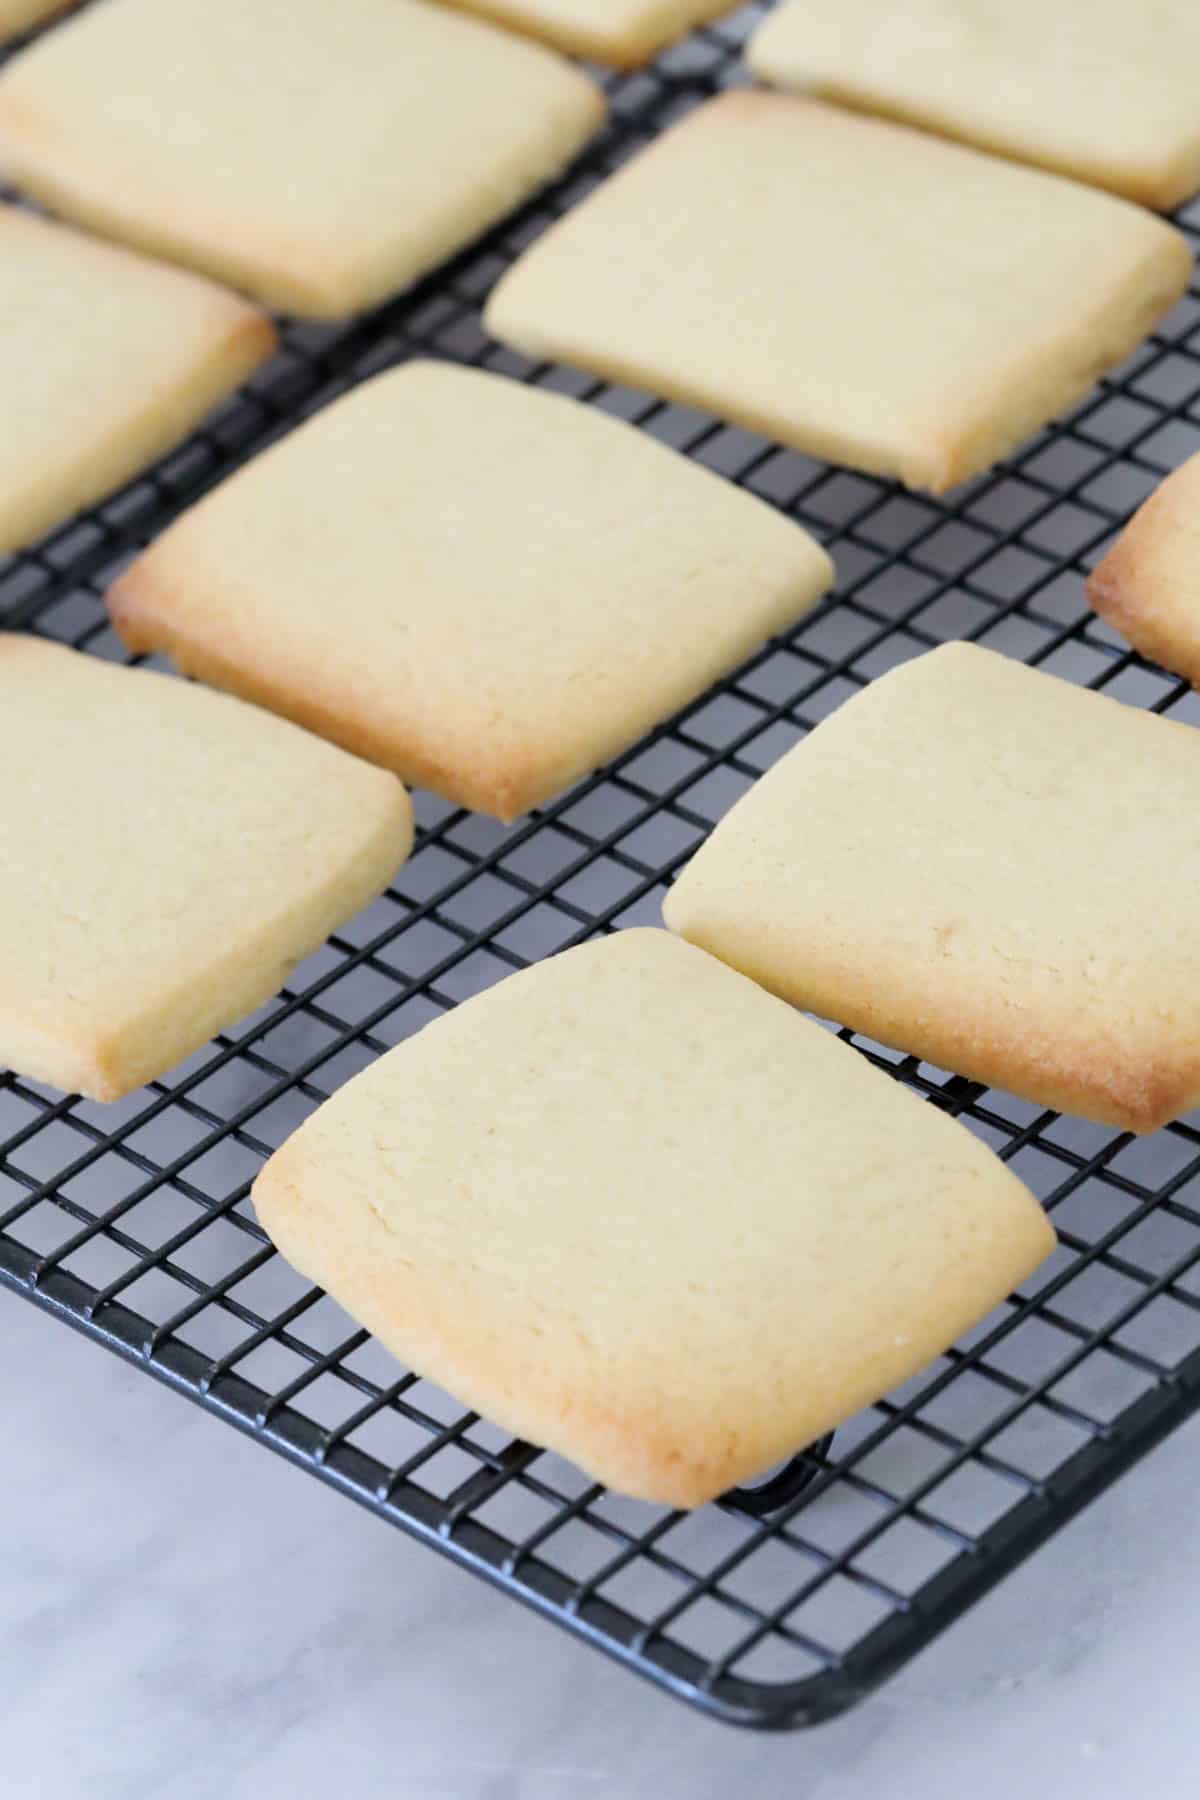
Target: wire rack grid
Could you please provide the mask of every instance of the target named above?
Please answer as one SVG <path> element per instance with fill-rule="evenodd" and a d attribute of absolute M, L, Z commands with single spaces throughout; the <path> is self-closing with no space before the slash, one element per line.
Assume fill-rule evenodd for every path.
<path fill-rule="evenodd" d="M 734 1498 L 687 1516 L 610 1495 L 560 1459 L 509 1439 L 392 1359 L 270 1250 L 247 1199 L 260 1162 L 343 1080 L 446 1009 L 528 962 L 598 933 L 658 919 L 665 886 L 727 807 L 811 726 L 885 668 L 949 637 L 968 637 L 1156 711 L 1200 723 L 1200 699 L 1131 652 L 1085 607 L 1081 580 L 1133 506 L 1200 440 L 1200 305 L 1194 296 L 1069 418 L 942 504 L 816 462 L 694 412 L 507 353 L 484 336 L 478 310 L 500 271 L 548 222 L 685 108 L 741 76 L 739 49 L 762 3 L 692 36 L 645 72 L 608 80 L 613 122 L 565 182 L 411 294 L 344 328 L 288 325 L 279 356 L 186 445 L 115 498 L 0 566 L 0 620 L 117 659 L 101 598 L 109 581 L 170 516 L 279 432 L 365 375 L 419 352 L 475 363 L 582 398 L 635 424 L 793 514 L 830 546 L 840 573 L 835 597 L 687 711 L 552 806 L 508 829 L 419 795 L 419 846 L 392 889 L 310 960 L 276 999 L 161 1081 L 116 1106 L 98 1106 L 0 1070 L 0 1280 L 363 1504 L 695 1705 L 732 1722 L 773 1727 L 809 1724 L 846 1708 L 897 1667 L 1200 1403 L 1200 1116 L 1142 1140 L 1051 1114 L 856 1039 L 861 1050 L 989 1141 L 1051 1208 L 1061 1248 L 1019 1294 L 919 1378 L 843 1427 L 830 1454 L 809 1456 L 810 1485 L 762 1518 Z M 1200 205 L 1179 220 L 1200 239 Z"/>

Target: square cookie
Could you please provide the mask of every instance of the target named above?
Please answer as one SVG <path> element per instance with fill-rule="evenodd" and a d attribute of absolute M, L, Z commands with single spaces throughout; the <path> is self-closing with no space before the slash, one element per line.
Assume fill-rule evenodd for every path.
<path fill-rule="evenodd" d="M 989 1312 L 1052 1251 L 1055 1234 L 1025 1187 L 969 1131 L 874 1068 L 838 1039 L 707 957 L 659 931 L 633 930 L 567 952 L 508 979 L 427 1027 L 344 1086 L 270 1159 L 252 1191 L 259 1218 L 280 1250 L 403 1360 L 507 1431 L 573 1459 L 595 1478 L 636 1497 L 686 1507 L 699 1505 L 802 1447 L 914 1373 Z"/>
<path fill-rule="evenodd" d="M 1104 370 L 1124 357 L 1186 289 L 1192 255 L 1180 233 L 1124 201 L 888 123 L 794 97 L 734 90 L 696 109 L 551 227 L 500 280 L 485 311 L 488 328 L 505 343 L 705 408 L 802 451 L 939 493 L 985 468 L 1082 396 Z"/>
<path fill-rule="evenodd" d="M 1200 793 L 1200 733 L 973 646 L 955 642 L 882 676 L 818 727 L 737 803 L 672 887 L 664 911 L 671 928 L 790 1001 L 922 1059 L 1045 1105 L 1143 1133 L 1200 1103 L 1200 837 L 1186 829 Z"/>
<path fill-rule="evenodd" d="M 1173 472 L 1137 510 L 1118 539 L 1087 579 L 1086 594 L 1091 606 L 1121 632 L 1140 653 L 1196 685 L 1200 683 L 1200 455 L 1195 455 Z"/>
<path fill-rule="evenodd" d="M 1200 62 L 1200 9 L 1190 0 L 992 0 L 785 0 L 760 26 L 746 52 L 751 68 L 765 81 L 878 112 L 1101 186 L 1155 208 L 1172 209 L 1200 188 L 1200 112 L 1195 75 Z"/>
<path fill-rule="evenodd" d="M 252 707 L 158 674 L 130 670 L 33 638 L 0 632 L 0 830 L 6 874 L 0 894 L 0 1062 L 25 1075 L 103 1101 L 115 1099 L 156 1077 L 274 994 L 296 964 L 382 889 L 409 852 L 412 834 L 409 798 L 397 780 Z"/>
<path fill-rule="evenodd" d="M 641 65 L 693 28 L 732 10 L 737 0 L 448 0 L 452 4 L 494 19 L 501 24 L 526 32 L 572 54 L 626 69 Z"/>
<path fill-rule="evenodd" d="M 11 551 L 113 490 L 174 445 L 272 352 L 277 337 L 266 315 L 208 281 L 92 239 L 11 205 L 0 204 L 0 459 L 0 553 Z"/>
<path fill-rule="evenodd" d="M 373 304 L 414 281 L 485 231 L 566 166 L 604 117 L 604 102 L 595 84 L 550 51 L 483 22 L 416 0 L 104 0 L 25 51 L 0 74 L 0 165 L 9 178 L 55 210 L 92 228 L 210 273 L 286 312 L 337 318 Z"/>
<path fill-rule="evenodd" d="M 171 526 L 109 592 L 113 621 L 130 649 L 167 649 L 183 669 L 270 707 L 457 803 L 510 821 L 618 753 L 807 610 L 832 579 L 830 560 L 805 532 L 772 508 L 626 425 L 578 402 L 450 364 L 415 362 L 366 382 L 258 458 Z"/>

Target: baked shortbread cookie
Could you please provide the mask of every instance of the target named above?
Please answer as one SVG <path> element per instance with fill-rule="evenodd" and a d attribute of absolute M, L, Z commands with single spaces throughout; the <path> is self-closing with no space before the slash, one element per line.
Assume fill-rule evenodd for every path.
<path fill-rule="evenodd" d="M 0 553 L 10 551 L 110 492 L 176 443 L 270 354 L 277 338 L 266 315 L 208 281 L 95 240 L 10 205 L 0 204 L 0 525 Z"/>
<path fill-rule="evenodd" d="M 676 881 L 664 908 L 670 928 L 795 1003 L 938 1065 L 1044 1104 L 1132 1130 L 1148 1132 L 1200 1101 L 1200 841 L 1179 830 L 1200 791 L 1200 733 L 973 646 L 945 645 L 878 679 L 813 731 L 738 802 Z"/>
<path fill-rule="evenodd" d="M 1128 353 L 1187 287 L 1192 258 L 1182 235 L 1139 209 L 1078 185 L 815 100 L 737 90 L 706 103 L 656 141 L 546 232 L 498 283 L 484 316 L 495 336 L 533 355 L 553 357 L 709 410 L 805 452 L 940 492 L 986 467 L 1083 395 L 1103 371 Z"/>
<path fill-rule="evenodd" d="M 1185 677 L 1194 686 L 1200 683 L 1200 455 L 1195 455 L 1171 474 L 1135 513 L 1118 539 L 1087 579 L 1086 595 L 1093 608 L 1126 636 L 1130 643 L 1146 657 Z"/>
<path fill-rule="evenodd" d="M 0 0 L 0 43 L 43 22 L 64 11 L 72 4 L 72 0 Z"/>
<path fill-rule="evenodd" d="M 412 832 L 410 801 L 397 780 L 256 709 L 160 675 L 125 669 L 36 639 L 0 632 L 0 837 L 4 845 L 4 878 L 0 893 L 0 1063 L 64 1089 L 110 1101 L 164 1073 L 213 1035 L 269 998 L 301 959 L 381 890 L 408 853 Z"/>
<path fill-rule="evenodd" d="M 22 53 L 0 74 L 0 169 L 54 210 L 105 233 L 210 273 L 284 311 L 334 318 L 371 305 L 411 283 L 483 232 L 565 166 L 603 119 L 604 102 L 596 85 L 549 50 L 478 20 L 416 0 L 104 0 Z"/>
<path fill-rule="evenodd" d="M 453 4 L 526 32 L 572 54 L 627 69 L 641 65 L 692 28 L 733 10 L 737 0 L 448 0 Z"/>
<path fill-rule="evenodd" d="M 833 577 L 829 558 L 804 531 L 765 504 L 626 425 L 577 402 L 448 363 L 416 362 L 370 380 L 259 457 L 172 525 L 124 575 L 108 595 L 115 626 L 133 650 L 167 649 L 183 669 L 270 707 L 453 801 L 510 820 L 608 759 L 693 698 L 769 636 L 804 614 Z"/>
<path fill-rule="evenodd" d="M 1200 188 L 1200 123 L 1195 72 L 1200 62 L 1200 11 L 1193 0 L 1154 0 L 1153 5 L 1120 0 L 787 0 L 765 19 L 748 46 L 748 62 L 761 79 L 892 116 L 1103 187 L 1153 207 L 1171 209 Z"/>
<path fill-rule="evenodd" d="M 508 979 L 434 1023 L 341 1088 L 269 1161 L 252 1191 L 259 1218 L 278 1248 L 402 1359 L 508 1431 L 572 1458 L 594 1477 L 634 1496 L 690 1508 L 797 1450 L 914 1373 L 992 1309 L 1052 1251 L 1055 1237 L 1039 1205 L 995 1156 L 960 1125 L 881 1073 L 836 1038 L 711 959 L 659 931 L 633 930 L 567 952 Z"/>

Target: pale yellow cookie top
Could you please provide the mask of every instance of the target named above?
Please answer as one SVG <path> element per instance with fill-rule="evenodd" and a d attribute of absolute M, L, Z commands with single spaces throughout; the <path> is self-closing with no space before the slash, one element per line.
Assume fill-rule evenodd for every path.
<path fill-rule="evenodd" d="M 567 52 L 622 67 L 638 66 L 693 27 L 733 10 L 736 0 L 447 0 L 453 4 L 539 37 Z"/>
<path fill-rule="evenodd" d="M 0 71 L 0 168 L 52 208 L 95 228 L 216 275 L 281 309 L 334 317 L 363 307 L 410 283 L 483 231 L 566 165 L 603 118 L 603 97 L 589 79 L 540 44 L 422 0 L 107 0 L 69 20 Z"/>
<path fill-rule="evenodd" d="M 1191 0 L 916 0 L 787 0 L 765 18 L 747 49 L 748 62 L 762 79 L 879 111 L 1090 182 L 1155 207 L 1172 208 L 1200 188 L 1200 112 L 1196 97 L 1196 71 L 1200 64 L 1200 8 Z"/>
<path fill-rule="evenodd" d="M 1132 517 L 1118 539 L 1087 579 L 1087 596 L 1092 606 L 1128 638 L 1143 654 L 1196 684 L 1200 679 L 1200 455 L 1194 455 L 1166 478 Z"/>
<path fill-rule="evenodd" d="M 408 1363 L 505 1428 L 578 1461 L 591 1475 L 638 1496 L 692 1507 L 764 1469 L 907 1378 L 988 1312 L 1051 1251 L 1055 1237 L 1038 1204 L 986 1146 L 826 1032 L 707 957 L 659 931 L 633 930 L 567 952 L 507 980 L 434 1023 L 341 1088 L 271 1159 L 253 1189 L 258 1216 L 281 1251 Z"/>
<path fill-rule="evenodd" d="M 790 1000 L 939 1065 L 1052 1106 L 1144 1131 L 1200 1101 L 1200 821 L 1200 733 L 974 646 L 950 643 L 882 676 L 815 729 L 738 802 L 676 881 L 664 908 L 670 927 Z"/>
<path fill-rule="evenodd" d="M 298 959 L 316 949 L 333 928 L 381 891 L 409 850 L 412 829 L 409 799 L 397 781 L 256 708 L 158 674 L 129 670 L 32 638 L 2 632 L 0 639 L 0 828 L 5 872 L 0 894 L 0 1063 L 62 1087 L 110 1100 L 158 1074 L 276 992 Z"/>
<path fill-rule="evenodd" d="M 690 700 L 767 638 L 805 613 L 833 578 L 830 560 L 807 533 L 773 508 L 620 421 L 582 404 L 490 374 L 419 361 L 372 379 L 289 435 L 185 514 L 130 568 L 108 597 L 115 622 L 131 648 L 169 650 L 185 669 L 272 707 L 453 800 L 510 819 L 599 765 Z"/>
<path fill-rule="evenodd" d="M 0 203 L 0 386 L 4 422 L 0 440 L 0 552 L 13 549 L 111 488 L 175 442 L 271 352 L 276 332 L 264 314 L 213 283 Z"/>
<path fill-rule="evenodd" d="M 496 287 L 484 315 L 490 330 L 507 343 L 698 405 L 813 454 L 940 491 L 985 467 L 1086 392 L 1098 374 L 1127 353 L 1186 288 L 1192 258 L 1182 235 L 1140 209 L 1082 186 L 815 100 L 737 90 L 704 104 L 628 163 L 528 249 Z"/>

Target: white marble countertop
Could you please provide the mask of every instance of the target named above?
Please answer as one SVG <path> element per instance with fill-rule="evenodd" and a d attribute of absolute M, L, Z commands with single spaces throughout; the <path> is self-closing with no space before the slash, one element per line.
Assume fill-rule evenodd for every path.
<path fill-rule="evenodd" d="M 0 1793 L 13 1800 L 305 1800 L 338 1792 L 394 1800 L 641 1800 L 892 1800 L 1014 1800 L 1014 1795 L 1195 1800 L 1200 1732 L 1194 1697 L 1200 1606 L 1200 1535 L 1195 1498 L 1200 1422 L 1178 1434 L 864 1707 L 816 1731 L 769 1738 L 730 1730 L 689 1712 L 15 1298 L 0 1292 L 4 1354 L 0 1377 L 6 1448 L 0 1520 Z"/>

